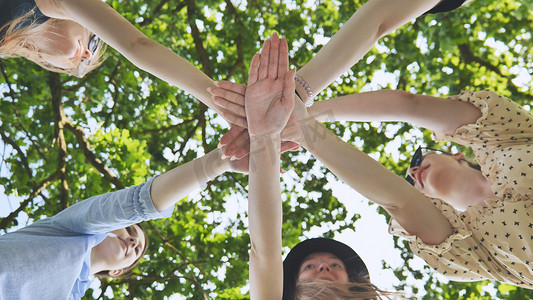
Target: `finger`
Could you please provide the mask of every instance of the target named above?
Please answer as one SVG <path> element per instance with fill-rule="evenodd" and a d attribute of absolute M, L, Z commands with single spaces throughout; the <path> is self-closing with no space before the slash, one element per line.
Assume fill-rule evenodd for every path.
<path fill-rule="evenodd" d="M 218 87 L 225 90 L 231 91 L 238 94 L 244 95 L 246 91 L 247 86 L 245 85 L 232 82 L 228 81 L 216 81 L 215 84 Z"/>
<path fill-rule="evenodd" d="M 287 151 L 299 151 L 300 149 L 300 145 L 294 142 L 290 141 L 283 141 L 281 144 L 281 149 L 280 147 L 281 153 L 283 153 Z"/>
<path fill-rule="evenodd" d="M 253 57 L 251 62 L 248 81 L 248 86 L 252 85 L 256 82 L 258 81 L 259 61 L 259 55 L 257 52 Z"/>
<path fill-rule="evenodd" d="M 236 151 L 235 152 L 232 157 L 233 160 L 238 160 L 242 159 L 247 156 L 248 156 L 250 151 L 249 150 L 249 143 L 240 148 Z"/>
<path fill-rule="evenodd" d="M 281 78 L 287 71 L 289 66 L 288 49 L 288 45 L 286 40 L 284 36 L 280 41 L 279 50 L 279 54 L 278 73 L 277 78 Z"/>
<path fill-rule="evenodd" d="M 237 104 L 241 106 L 244 106 L 244 94 L 235 93 L 235 92 L 219 88 L 209 88 L 208 91 L 213 97 L 213 99 L 218 97 L 235 104 Z"/>
<path fill-rule="evenodd" d="M 241 131 L 245 131 L 245 128 L 237 126 L 233 126 L 225 133 L 219 142 L 217 148 L 220 148 L 228 144 L 238 136 L 243 132 Z"/>
<path fill-rule="evenodd" d="M 278 78 L 278 68 L 279 54 L 280 56 L 279 49 L 279 38 L 277 34 L 278 33 L 274 33 L 271 38 L 270 52 L 268 66 L 268 77 L 274 79 Z"/>
<path fill-rule="evenodd" d="M 244 117 L 239 116 L 228 112 L 221 112 L 222 116 L 228 123 L 233 124 L 239 126 L 237 127 L 247 128 L 247 119 Z"/>
<path fill-rule="evenodd" d="M 214 97 L 213 99 L 215 103 L 215 104 L 224 109 L 225 109 L 225 111 L 240 117 L 246 117 L 245 111 L 245 107 L 243 105 L 239 105 L 220 97 Z"/>
<path fill-rule="evenodd" d="M 247 154 L 249 153 L 249 143 L 250 145 L 248 131 L 244 130 L 246 131 L 241 132 L 237 137 L 233 139 L 231 143 L 227 144 L 226 148 L 224 150 L 224 155 L 227 157 L 231 157 L 234 159 L 239 159 L 243 157 Z"/>
<path fill-rule="evenodd" d="M 282 104 L 287 105 L 294 102 L 294 96 L 295 84 L 294 79 L 295 73 L 295 69 L 293 69 L 286 73 L 284 81 L 284 87 L 283 91 Z"/>
<path fill-rule="evenodd" d="M 267 78 L 268 74 L 268 69 L 270 50 L 271 41 L 269 39 L 265 41 L 262 49 L 260 62 L 259 67 L 258 76 L 258 80 L 261 80 Z"/>

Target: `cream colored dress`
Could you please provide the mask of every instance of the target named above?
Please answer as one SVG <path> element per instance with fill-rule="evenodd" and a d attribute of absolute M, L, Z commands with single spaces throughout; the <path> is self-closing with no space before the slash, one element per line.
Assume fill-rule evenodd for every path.
<path fill-rule="evenodd" d="M 483 174 L 491 183 L 491 187 L 497 198 L 485 200 L 484 206 L 471 206 L 461 213 L 441 200 L 431 199 L 436 207 L 447 217 L 454 229 L 454 233 L 439 245 L 427 245 L 418 238 L 407 233 L 395 220 L 391 220 L 389 230 L 391 234 L 402 236 L 409 240 L 412 251 L 426 261 L 431 267 L 451 280 L 464 281 L 473 281 L 489 279 L 533 289 L 533 115 L 514 102 L 489 91 L 473 92 L 467 91 L 449 98 L 471 103 L 481 110 L 482 115 L 475 124 L 468 124 L 459 128 L 453 135 L 434 133 L 437 141 L 450 140 L 472 148 Z"/>

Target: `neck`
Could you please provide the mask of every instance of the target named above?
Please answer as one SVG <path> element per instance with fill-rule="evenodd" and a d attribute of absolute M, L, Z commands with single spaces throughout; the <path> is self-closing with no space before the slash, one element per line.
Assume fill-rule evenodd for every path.
<path fill-rule="evenodd" d="M 106 270 L 103 263 L 98 254 L 98 250 L 96 246 L 91 249 L 90 260 L 90 274 L 93 275 L 102 271 Z"/>
<path fill-rule="evenodd" d="M 483 206 L 485 200 L 490 198 L 494 198 L 496 197 L 491 188 L 490 182 L 484 177 L 480 171 L 474 170 L 477 171 L 470 176 L 464 181 L 468 184 L 463 185 L 464 189 L 456 189 L 449 199 L 449 203 L 457 203 L 454 206 L 460 210 L 466 210 L 466 208 L 470 206 L 479 205 Z"/>

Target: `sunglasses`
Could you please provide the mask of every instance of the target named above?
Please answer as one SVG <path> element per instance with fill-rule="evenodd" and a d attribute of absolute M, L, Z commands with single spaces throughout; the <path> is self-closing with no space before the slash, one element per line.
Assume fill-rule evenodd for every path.
<path fill-rule="evenodd" d="M 423 155 L 422 150 L 427 150 L 450 155 L 452 154 L 438 149 L 429 148 L 427 147 L 423 147 L 419 146 L 412 157 L 405 179 L 413 186 L 415 185 L 415 179 L 410 176 L 409 174 L 409 170 L 416 167 L 419 167 L 424 158 Z"/>
<path fill-rule="evenodd" d="M 92 35 L 89 40 L 88 45 L 88 49 L 91 53 L 93 57 L 95 53 L 99 46 L 101 42 L 101 40 L 98 36 L 94 35 Z M 88 67 L 90 62 L 90 60 L 82 60 L 79 65 L 78 68 L 78 73 L 80 76 L 84 74 Z"/>

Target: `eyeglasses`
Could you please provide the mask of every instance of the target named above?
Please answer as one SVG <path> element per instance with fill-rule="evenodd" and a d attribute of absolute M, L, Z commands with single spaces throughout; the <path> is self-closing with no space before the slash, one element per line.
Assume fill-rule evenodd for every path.
<path fill-rule="evenodd" d="M 88 47 L 88 49 L 91 53 L 91 60 L 99 46 L 101 42 L 101 40 L 98 36 L 94 35 L 92 35 L 89 40 Z M 84 74 L 88 67 L 90 62 L 90 60 L 82 60 L 79 65 L 78 68 L 78 75 L 80 76 Z"/>
<path fill-rule="evenodd" d="M 437 152 L 445 154 L 451 155 L 450 153 L 443 151 L 442 150 L 419 146 L 412 157 L 405 179 L 414 187 L 415 181 L 416 180 L 409 175 L 409 170 L 416 167 L 420 166 L 423 159 L 424 158 L 422 152 L 423 149 Z"/>

